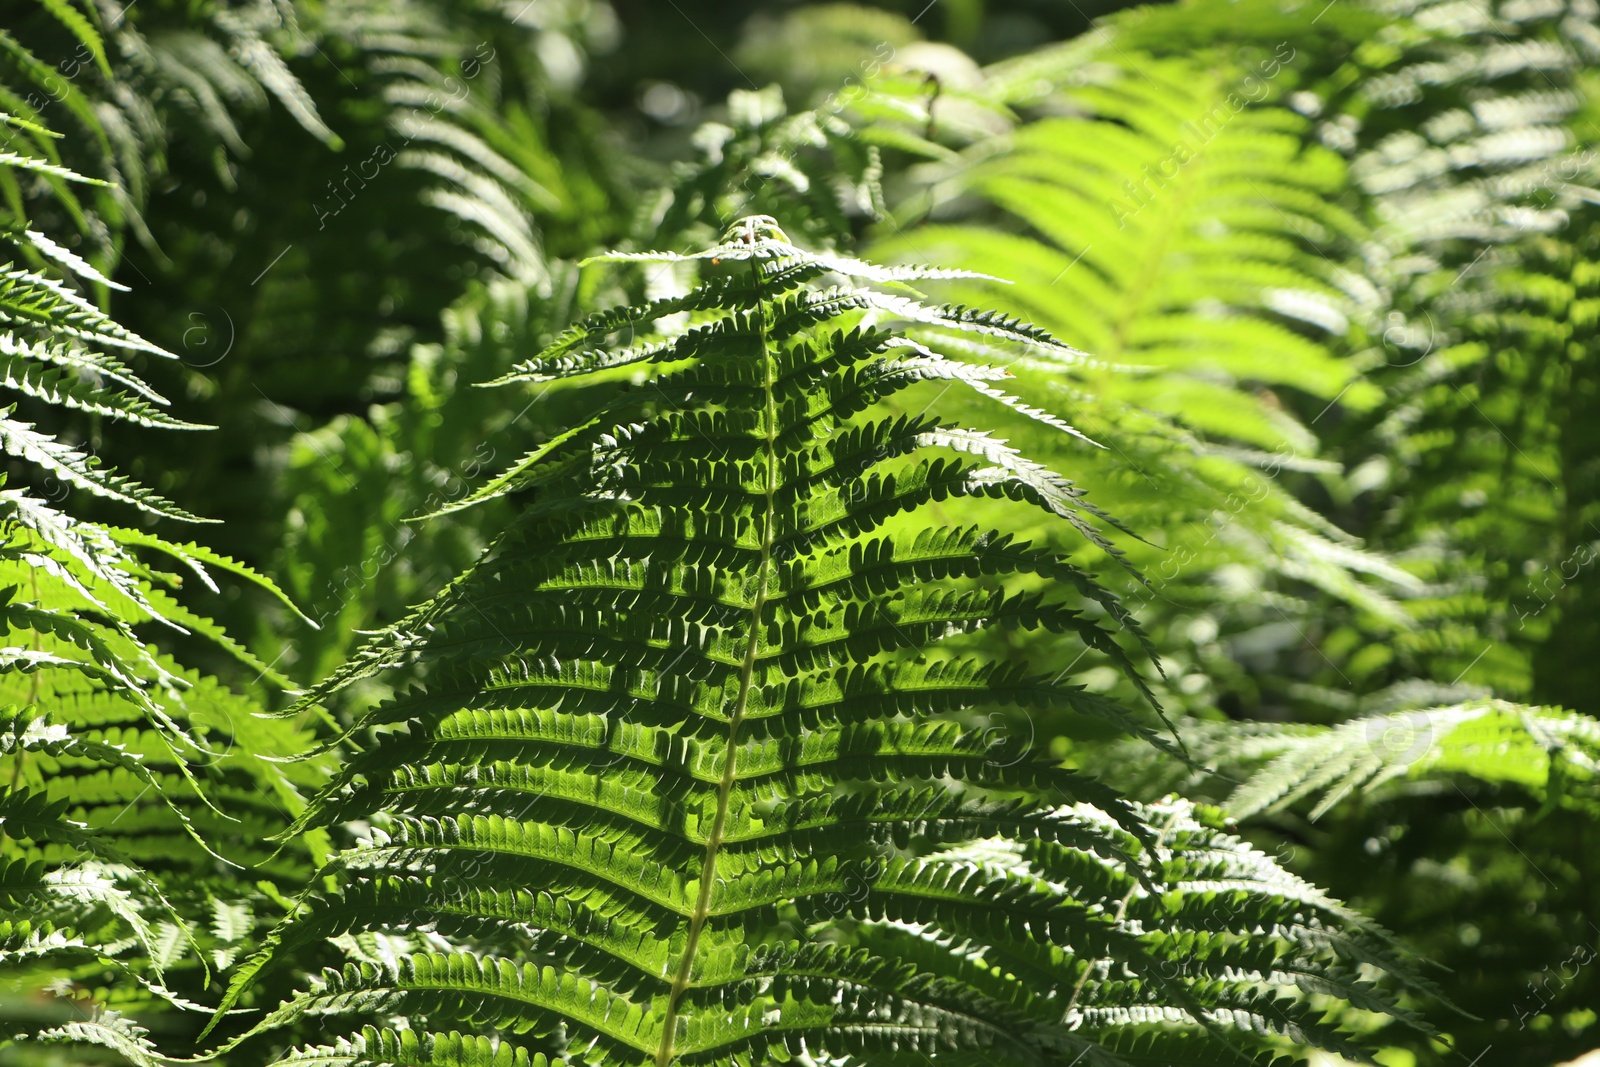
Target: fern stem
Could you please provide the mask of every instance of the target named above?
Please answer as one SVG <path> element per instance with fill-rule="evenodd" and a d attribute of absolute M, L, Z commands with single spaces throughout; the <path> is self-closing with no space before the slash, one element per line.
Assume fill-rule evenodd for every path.
<path fill-rule="evenodd" d="M 762 299 L 759 260 L 750 260 L 755 282 L 759 345 L 762 364 L 764 401 L 763 424 L 766 465 L 764 514 L 757 574 L 757 588 L 751 608 L 745 654 L 741 667 L 739 686 L 729 721 L 724 770 L 718 788 L 716 815 L 707 840 L 696 904 L 690 920 L 683 953 L 670 990 L 655 1067 L 671 1067 L 675 1049 L 675 1030 L 681 999 L 690 986 L 693 965 L 700 937 L 709 915 L 717 863 L 736 775 L 736 747 L 758 656 L 762 616 L 769 593 L 775 526 L 775 493 L 778 470 L 776 451 L 777 425 L 773 365 L 768 336 L 767 306 Z"/>

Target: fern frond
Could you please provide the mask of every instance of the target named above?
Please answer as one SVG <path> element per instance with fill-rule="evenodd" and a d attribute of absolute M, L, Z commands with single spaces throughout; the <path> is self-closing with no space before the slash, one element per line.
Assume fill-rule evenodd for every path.
<path fill-rule="evenodd" d="M 1491 700 L 1355 719 L 1332 728 L 1306 729 L 1263 738 L 1253 754 L 1254 772 L 1226 801 L 1229 810 L 1241 818 L 1263 811 L 1283 809 L 1315 795 L 1311 818 L 1317 818 L 1352 794 L 1374 791 L 1390 783 L 1459 776 L 1522 788 L 1542 803 L 1546 799 L 1595 811 L 1600 800 L 1593 787 L 1600 770 L 1600 722 L 1581 714 Z"/>
<path fill-rule="evenodd" d="M 1015 123 L 1006 138 L 978 138 L 954 163 L 924 167 L 923 192 L 872 248 L 897 262 L 928 255 L 1015 280 L 1003 289 L 981 280 L 929 283 L 947 299 L 991 302 L 1030 319 L 1089 355 L 989 353 L 967 343 L 967 358 L 993 360 L 1013 376 L 1005 384 L 970 383 L 980 394 L 1003 388 L 1016 414 L 997 423 L 1002 433 L 1046 462 L 1071 462 L 1054 427 L 1067 425 L 1108 453 L 1094 496 L 1154 542 L 1126 547 L 1148 582 L 1128 594 L 1158 627 L 1202 609 L 1232 641 L 1275 626 L 1311 636 L 1327 613 L 1350 610 L 1392 632 L 1417 628 L 1406 602 L 1422 596 L 1416 576 L 1366 547 L 1297 497 L 1295 471 L 1339 478 L 1342 466 L 1319 454 L 1318 419 L 1333 406 L 1369 411 L 1381 396 L 1340 346 L 1382 313 L 1384 295 L 1361 274 L 1358 256 L 1371 227 L 1334 195 L 1349 179 L 1345 161 L 1312 140 L 1313 122 L 1269 94 L 1250 104 L 1236 90 L 1249 72 L 1235 50 L 1189 55 L 1151 28 L 1147 40 L 1163 54 L 1135 52 L 1147 38 L 1142 15 L 1046 54 L 987 70 L 985 90 L 1003 100 L 1024 90 L 1049 97 L 1042 117 Z M 1201 654 L 1193 665 L 1178 660 L 1172 675 L 1243 675 L 1224 657 Z M 1187 11 L 1172 33 L 1234 32 Z M 954 398 L 952 411 L 965 417 L 987 406 L 983 398 Z M 963 344 L 920 329 L 912 334 L 934 346 Z M 1186 645 L 1180 628 L 1168 650 Z M 1260 685 L 1280 688 L 1270 672 Z"/>
<path fill-rule="evenodd" d="M 257 722 L 255 704 L 184 668 L 156 650 L 137 629 L 155 623 L 172 632 L 205 636 L 271 674 L 215 625 L 169 593 L 184 581 L 144 555 L 173 559 L 215 594 L 208 567 L 251 578 L 248 568 L 206 549 L 84 521 L 20 489 L 0 491 L 0 743 L 0 925 L 13 932 L 24 918 L 40 936 L 0 940 L 0 961 L 12 990 L 28 995 L 52 992 L 55 978 L 96 992 L 102 1015 L 7 1036 L 45 1044 L 98 1044 L 145 1064 L 162 1062 L 142 1029 L 110 1007 L 153 1013 L 198 1006 L 165 982 L 171 974 L 184 992 L 210 983 L 210 961 L 226 962 L 227 937 L 180 919 L 200 907 L 226 907 L 239 923 L 266 923 L 274 913 L 266 887 L 297 885 L 305 875 L 316 837 L 274 855 L 260 845 L 304 804 L 299 791 L 319 776 L 306 764 L 283 769 L 269 761 L 305 745 L 288 724 Z M 171 354 L 121 326 L 73 286 L 109 284 L 96 268 L 14 218 L 0 217 L 0 228 L 36 269 L 6 267 L 0 274 L 0 382 L 21 405 L 163 429 L 203 429 L 166 414 L 167 402 L 124 361 Z M 159 516 L 196 522 L 198 518 L 138 483 L 101 467 L 98 457 L 14 414 L 14 404 L 0 413 L 0 446 L 29 473 Z M 44 273 L 58 268 L 76 276 L 63 281 Z M 64 957 L 46 967 L 41 952 Z M 18 209 L 9 197 L 0 216 Z M 256 580 L 284 600 L 269 580 Z M 240 877 L 248 863 L 256 880 Z"/>
<path fill-rule="evenodd" d="M 1138 714 L 1027 662 L 995 662 L 971 654 L 971 637 L 999 629 L 1067 634 L 1144 688 L 1117 631 L 1139 635 L 1128 614 L 1089 571 L 992 530 L 952 524 L 942 510 L 989 498 L 1065 521 L 1112 551 L 1080 489 L 1000 440 L 926 414 L 899 412 L 933 366 L 967 367 L 929 342 L 906 349 L 889 324 L 910 321 L 1070 354 L 1046 332 L 1006 316 L 934 305 L 869 287 L 937 273 L 883 270 L 799 249 L 770 218 L 739 222 L 715 248 L 690 256 L 624 254 L 618 260 L 689 259 L 723 275 L 688 296 L 598 316 L 557 339 L 528 369 L 578 377 L 618 365 L 603 337 L 693 307 L 704 322 L 639 349 L 645 386 L 617 381 L 602 413 L 522 461 L 477 497 L 522 495 L 519 517 L 475 566 L 306 695 L 291 715 L 371 674 L 393 670 L 416 684 L 362 712 L 346 735 L 370 737 L 290 831 L 359 823 L 366 837 L 338 855 L 261 952 L 241 966 L 225 1009 L 265 972 L 318 942 L 349 945 L 352 958 L 267 1015 L 260 1030 L 317 1018 L 336 1043 L 297 1051 L 285 1062 L 567 1058 L 580 1062 L 666 1066 L 768 1062 L 800 1056 L 839 1062 L 1049 1062 L 1081 1053 L 1107 1065 L 1151 1031 L 1188 1032 L 1188 1061 L 1278 1038 L 1342 1050 L 1345 1041 L 1318 1021 L 1295 981 L 1377 1006 L 1383 997 L 1348 976 L 1362 962 L 1412 977 L 1385 936 L 1237 842 L 1200 825 L 1186 805 L 1145 810 L 1031 752 L 1006 755 L 979 723 L 998 709 L 1063 710 L 1165 743 Z M 499 1046 L 341 1029 L 334 1017 L 403 1017 L 414 1033 L 499 1034 Z M 1239 927 L 1201 932 L 1220 913 Z M 812 290 L 824 272 L 849 284 Z M 1273 929 L 1267 950 L 1246 933 Z"/>
<path fill-rule="evenodd" d="M 45 1046 L 56 1044 L 96 1046 L 112 1051 L 137 1067 L 172 1067 L 175 1061 L 159 1054 L 146 1029 L 116 1011 L 101 1009 L 90 1019 L 72 1021 L 31 1035 L 28 1040 Z"/>

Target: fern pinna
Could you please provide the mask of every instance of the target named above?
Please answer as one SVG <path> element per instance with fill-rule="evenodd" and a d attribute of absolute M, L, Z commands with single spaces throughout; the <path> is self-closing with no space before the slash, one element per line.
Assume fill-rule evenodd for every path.
<path fill-rule="evenodd" d="M 1104 545 L 1095 514 L 1072 484 L 983 433 L 944 423 L 906 389 L 968 382 L 997 397 L 1004 370 L 955 361 L 884 326 L 907 319 L 1072 354 L 1043 331 L 996 315 L 922 303 L 904 283 L 951 272 L 877 266 L 794 247 L 769 217 L 753 216 L 699 255 L 620 254 L 609 259 L 702 266 L 707 280 L 684 294 L 594 315 L 502 380 L 528 383 L 590 374 L 613 384 L 595 415 L 530 454 L 472 498 L 524 493 L 521 516 L 474 567 L 305 697 L 308 704 L 381 670 L 418 682 L 365 712 L 347 736 L 367 739 L 298 824 L 361 830 L 236 981 L 224 1006 L 237 1005 L 256 974 L 330 940 L 352 956 L 267 1016 L 256 1032 L 315 1018 L 325 1043 L 293 1050 L 282 1063 L 535 1064 L 995 1063 L 1266 1062 L 1286 1046 L 1346 1048 L 1301 990 L 1390 1011 L 1356 966 L 1404 971 L 1384 936 L 1181 803 L 1142 808 L 1037 753 L 1000 752 L 970 716 L 990 708 L 1065 708 L 1161 739 L 1124 707 L 1061 680 L 1060 664 L 993 664 L 963 651 L 961 635 L 997 626 L 1070 632 L 1138 678 L 1116 635 L 1137 628 L 1093 577 L 1058 555 L 948 518 L 942 503 L 994 499 L 1045 509 Z"/>

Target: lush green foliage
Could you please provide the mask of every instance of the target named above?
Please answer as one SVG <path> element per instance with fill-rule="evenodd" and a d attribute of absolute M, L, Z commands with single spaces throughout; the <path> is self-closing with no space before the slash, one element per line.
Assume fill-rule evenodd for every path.
<path fill-rule="evenodd" d="M 1200 0 L 1087 16 L 1015 0 L 783 5 L 454 0 L 24 0 L 0 32 L 0 450 L 0 1063 L 445 1064 L 1108 1064 L 1565 1062 L 1600 1046 L 1596 942 L 1600 477 L 1594 72 L 1600 20 L 1590 0 L 1294 4 Z"/>

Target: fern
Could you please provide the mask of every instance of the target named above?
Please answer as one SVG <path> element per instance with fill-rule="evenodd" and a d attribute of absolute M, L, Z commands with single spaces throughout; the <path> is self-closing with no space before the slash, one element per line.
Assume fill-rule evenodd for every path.
<path fill-rule="evenodd" d="M 882 150 L 839 114 L 843 107 L 821 107 L 789 114 L 781 88 L 775 84 L 758 91 L 736 90 L 728 96 L 726 121 L 705 122 L 691 138 L 700 158 L 678 165 L 671 184 L 643 204 L 634 228 L 645 241 L 662 234 L 699 241 L 709 240 L 723 220 L 749 215 L 779 213 L 796 217 L 806 226 L 800 237 L 825 246 L 850 235 L 857 220 L 881 217 L 885 211 L 881 185 L 883 170 Z"/>
<path fill-rule="evenodd" d="M 302 805 L 299 790 L 319 778 L 313 765 L 286 770 L 270 761 L 307 743 L 291 725 L 256 721 L 256 704 L 160 653 L 144 630 L 201 637 L 241 660 L 255 676 L 284 681 L 176 594 L 186 577 L 217 593 L 211 569 L 248 579 L 284 599 L 272 584 L 224 555 L 143 532 L 90 522 L 45 498 L 77 492 L 128 507 L 143 518 L 198 519 L 140 483 L 109 470 L 72 435 L 72 419 L 85 417 L 182 432 L 205 429 L 167 414 L 168 402 L 133 369 L 141 359 L 173 357 L 107 315 L 81 288 L 115 286 L 93 266 L 32 228 L 18 200 L 0 208 L 0 234 L 18 257 L 0 267 L 0 382 L 13 398 L 0 416 L 0 443 L 29 485 L 0 490 L 0 913 L 0 982 L 6 995 L 93 990 L 72 1013 L 93 1018 L 63 1023 L 49 1015 L 8 1027 L 7 1039 L 97 1042 L 147 1062 L 154 1056 L 144 1030 L 118 1014 L 198 1011 L 192 998 L 213 976 L 202 954 L 223 939 L 196 931 L 187 917 L 212 904 L 266 924 L 275 916 L 266 886 L 292 892 L 302 883 L 315 837 L 276 859 L 259 846 Z M 15 188 L 15 175 L 42 173 L 30 156 L 0 167 L 0 186 Z M 47 179 L 94 185 L 68 168 L 54 168 Z M 31 123 L 28 132 L 49 139 L 43 127 Z"/>
<path fill-rule="evenodd" d="M 1044 116 L 1015 124 L 1007 139 L 979 138 L 953 162 L 924 168 L 924 198 L 905 203 L 895 230 L 880 235 L 875 254 L 900 261 L 935 251 L 948 262 L 1017 279 L 1013 287 L 972 279 L 944 287 L 956 299 L 991 301 L 1038 322 L 1091 355 L 1070 360 L 1009 360 L 1025 416 L 1042 412 L 1071 423 L 1108 450 L 1095 494 L 1155 544 L 1129 546 L 1150 584 L 1129 587 L 1184 687 L 1175 698 L 1199 711 L 1227 690 L 1249 703 L 1279 698 L 1276 673 L 1241 668 L 1222 642 L 1271 643 L 1269 655 L 1289 657 L 1320 642 L 1318 610 L 1332 602 L 1382 632 L 1414 626 L 1402 603 L 1422 591 L 1420 581 L 1303 503 L 1296 484 L 1335 475 L 1339 467 L 1320 455 L 1317 415 L 1336 403 L 1367 409 L 1378 395 L 1337 348 L 1341 331 L 1373 314 L 1376 294 L 1339 260 L 1359 247 L 1366 228 L 1333 199 L 1347 172 L 1334 152 L 1303 144 L 1311 126 L 1303 115 L 1267 99 L 1253 105 L 1240 95 L 1241 79 L 1287 70 L 1288 55 L 1267 50 L 1217 61 L 1127 53 L 1109 32 L 987 70 L 981 94 L 993 104 L 1042 108 Z M 1002 422 L 1006 434 L 1047 456 L 1063 442 L 1031 417 Z M 1189 641 L 1190 623 L 1202 615 L 1214 638 Z"/>
<path fill-rule="evenodd" d="M 1343 91 L 1325 89 L 1319 136 L 1351 157 L 1351 175 L 1374 223 L 1367 269 L 1392 306 L 1366 339 L 1372 377 L 1389 401 L 1369 413 L 1337 412 L 1327 420 L 1335 446 L 1372 495 L 1360 510 L 1371 538 L 1408 558 L 1408 567 L 1428 582 L 1427 593 L 1409 606 L 1425 627 L 1340 666 L 1347 677 L 1389 681 L 1412 674 L 1462 678 L 1508 696 L 1555 703 L 1572 701 L 1573 690 L 1532 688 L 1529 651 L 1544 623 L 1526 627 L 1507 610 L 1524 581 L 1519 571 L 1527 559 L 1563 560 L 1588 537 L 1553 546 L 1540 528 L 1553 507 L 1549 474 L 1562 466 L 1549 441 L 1564 420 L 1540 416 L 1568 370 L 1557 351 L 1584 284 L 1561 244 L 1585 242 L 1586 224 L 1569 237 L 1553 236 L 1585 210 L 1579 206 L 1595 176 L 1579 148 L 1587 138 L 1582 71 L 1597 53 L 1591 14 L 1581 5 L 1489 4 L 1471 12 L 1425 2 L 1411 10 L 1407 33 L 1388 33 L 1384 48 L 1361 49 Z M 1474 501 L 1489 486 L 1502 486 L 1517 478 L 1513 509 L 1484 508 Z"/>
<path fill-rule="evenodd" d="M 37 196 L 10 173 L 0 176 L 0 188 L 13 211 L 38 213 L 34 231 L 71 232 L 68 254 L 106 270 L 120 257 L 125 232 L 153 246 L 145 216 L 153 187 L 169 176 L 169 153 L 177 146 L 199 148 L 227 179 L 228 157 L 243 158 L 250 152 L 238 127 L 239 117 L 276 99 L 302 127 L 332 147 L 340 144 L 287 62 L 311 43 L 295 5 L 264 0 L 227 4 L 102 6 L 80 0 L 44 0 L 16 13 L 0 43 L 0 111 L 7 114 L 3 151 L 28 171 L 47 176 L 49 195 Z M 84 198 L 72 186 L 81 174 L 101 179 Z"/>
<path fill-rule="evenodd" d="M 1542 634 L 1553 612 L 1525 632 L 1502 606 L 1515 588 L 1554 585 L 1579 598 L 1576 583 L 1549 580 L 1557 564 L 1590 555 L 1589 536 L 1570 529 L 1559 544 L 1523 534 L 1524 516 L 1472 503 L 1505 475 L 1527 480 L 1518 498 L 1548 517 L 1555 428 L 1536 393 L 1582 377 L 1554 352 L 1574 332 L 1559 305 L 1582 317 L 1581 255 L 1562 254 L 1547 233 L 1576 211 L 1588 176 L 1569 129 L 1583 99 L 1574 77 L 1595 44 L 1582 8 L 1509 4 L 1473 10 L 1429 2 L 1390 12 L 1340 4 L 1308 29 L 1269 3 L 1234 8 L 1225 16 L 1195 8 L 1143 9 L 1107 20 L 1098 33 L 985 70 L 984 97 L 1043 117 L 1020 123 L 1005 144 L 981 138 L 956 163 L 927 171 L 927 202 L 907 201 L 879 256 L 927 256 L 1017 277 L 1022 285 L 986 295 L 1121 367 L 1017 365 L 1019 393 L 1109 445 L 1129 469 L 1095 494 L 1159 544 L 1161 554 L 1132 549 L 1156 588 L 1146 618 L 1202 711 L 1224 692 L 1254 715 L 1309 699 L 1331 710 L 1416 676 L 1466 679 L 1452 698 L 1489 691 L 1570 704 L 1577 698 L 1547 666 L 1551 689 L 1532 693 L 1524 644 Z M 1106 427 L 1088 396 L 1129 402 Z M 1431 530 L 1451 523 L 1458 536 L 1393 539 L 1390 532 Z M 1530 557 L 1549 567 L 1532 582 L 1515 572 Z M 1167 522 L 1174 504 L 1194 509 L 1186 526 Z M 1462 446 L 1471 449 L 1473 475 L 1459 478 Z M 940 223 L 909 228 L 924 211 Z"/>
<path fill-rule="evenodd" d="M 1393 795 L 1430 788 L 1428 784 L 1457 777 L 1516 787 L 1537 803 L 1566 806 L 1593 815 L 1600 812 L 1594 785 L 1600 762 L 1600 725 L 1593 718 L 1558 709 L 1524 706 L 1496 699 L 1362 716 L 1331 727 L 1288 724 L 1195 724 L 1184 733 L 1200 763 L 1213 771 L 1191 775 L 1168 765 L 1165 772 L 1147 762 L 1143 781 L 1129 781 L 1134 793 L 1160 792 L 1180 786 L 1185 792 L 1238 782 L 1221 805 L 1237 819 L 1286 810 L 1314 797 L 1308 817 L 1318 820 L 1345 799 L 1370 791 Z"/>
<path fill-rule="evenodd" d="M 266 1017 L 258 1030 L 335 1015 L 355 1022 L 279 1062 L 715 1064 L 805 1059 L 821 1062 L 1213 1062 L 1233 1047 L 1266 1053 L 1275 1041 L 1354 1052 L 1298 991 L 1328 993 L 1380 1011 L 1398 1010 L 1355 972 L 1362 963 L 1409 975 L 1385 936 L 1179 803 L 1145 808 L 1032 754 L 1004 759 L 971 714 L 1008 705 L 1069 710 L 1165 742 L 1134 712 L 1024 663 L 990 663 L 971 655 L 961 635 L 996 628 L 1073 633 L 1143 686 L 1115 631 L 1131 627 L 1097 579 L 1058 556 L 946 518 L 943 509 L 997 499 L 1046 512 L 1111 551 L 1081 490 L 990 435 L 884 406 L 920 383 L 1004 376 L 903 337 L 886 324 L 910 319 L 1046 351 L 1066 351 L 1043 330 L 999 316 L 922 303 L 905 286 L 951 272 L 880 267 L 796 248 L 770 218 L 745 218 L 705 253 L 611 255 L 622 262 L 698 262 L 708 279 L 688 293 L 594 316 L 521 365 L 509 380 L 594 378 L 612 383 L 601 411 L 516 464 L 475 496 L 521 501 L 520 515 L 478 564 L 308 694 L 302 707 L 385 670 L 419 683 L 363 713 L 345 735 L 369 738 L 295 826 L 370 825 L 233 983 L 225 1008 L 271 967 L 332 939 L 352 957 Z M 638 343 L 620 350 L 607 342 L 630 325 Z"/>
<path fill-rule="evenodd" d="M 592 142 L 582 115 L 573 115 L 560 90 L 582 72 L 531 60 L 565 54 L 581 65 L 584 40 L 583 16 L 578 10 L 542 18 L 534 31 L 510 9 L 385 0 L 381 3 L 353 3 L 335 13 L 330 32 L 351 43 L 382 88 L 389 130 L 384 142 L 317 205 L 318 218 L 343 210 L 345 197 L 360 192 L 390 161 L 427 179 L 419 197 L 424 204 L 447 214 L 482 260 L 496 272 L 548 291 L 552 279 L 541 225 L 555 222 L 566 242 L 577 236 L 586 248 L 609 235 L 600 221 L 608 215 L 612 166 Z"/>

